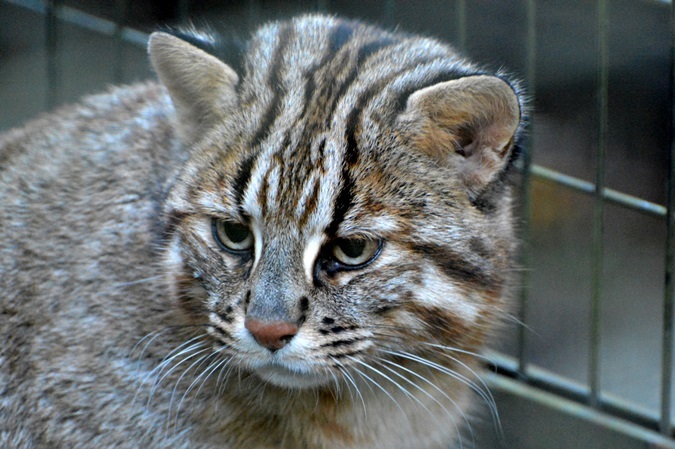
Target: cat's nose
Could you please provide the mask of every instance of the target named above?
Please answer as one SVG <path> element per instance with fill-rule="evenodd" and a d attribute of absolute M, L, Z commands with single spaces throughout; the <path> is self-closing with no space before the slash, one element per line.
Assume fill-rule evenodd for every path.
<path fill-rule="evenodd" d="M 248 317 L 245 320 L 245 326 L 259 344 L 267 348 L 273 352 L 286 346 L 298 332 L 299 328 L 297 323 L 281 321 L 264 321 Z"/>

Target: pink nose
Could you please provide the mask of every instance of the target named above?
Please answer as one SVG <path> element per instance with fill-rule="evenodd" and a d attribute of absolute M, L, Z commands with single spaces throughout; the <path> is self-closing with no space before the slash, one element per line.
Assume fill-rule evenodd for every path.
<path fill-rule="evenodd" d="M 298 332 L 298 324 L 282 321 L 273 321 L 269 322 L 246 317 L 245 326 L 259 344 L 273 351 L 280 349 L 287 345 Z"/>

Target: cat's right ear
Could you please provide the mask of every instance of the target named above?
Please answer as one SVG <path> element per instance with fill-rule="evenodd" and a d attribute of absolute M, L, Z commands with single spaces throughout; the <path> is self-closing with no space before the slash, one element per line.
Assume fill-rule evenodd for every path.
<path fill-rule="evenodd" d="M 515 135 L 520 125 L 522 114 L 519 98 L 513 87 L 501 78 L 484 75 L 473 75 L 436 84 L 416 91 L 408 98 L 405 111 L 399 118 L 402 134 L 408 137 L 415 147 L 433 158 L 443 166 L 452 167 L 468 192 L 474 199 L 506 167 L 514 145 Z"/>
<path fill-rule="evenodd" d="M 191 143 L 207 129 L 227 116 L 234 110 L 238 102 L 235 88 L 238 82 L 238 77 L 234 70 L 217 58 L 194 46 L 176 37 L 164 32 L 155 32 L 149 37 L 148 50 L 152 65 L 162 83 L 167 89 L 178 114 L 177 130 L 180 138 L 187 143 Z"/>

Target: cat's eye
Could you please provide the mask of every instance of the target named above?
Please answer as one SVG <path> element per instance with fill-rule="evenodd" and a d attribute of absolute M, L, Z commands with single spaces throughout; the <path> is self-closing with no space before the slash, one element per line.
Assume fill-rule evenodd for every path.
<path fill-rule="evenodd" d="M 214 218 L 212 221 L 212 230 L 214 238 L 221 248 L 231 252 L 242 252 L 249 251 L 253 248 L 254 242 L 253 234 L 248 226 L 240 223 Z"/>
<path fill-rule="evenodd" d="M 340 238 L 335 241 L 332 246 L 332 255 L 336 261 L 345 266 L 354 268 L 364 266 L 376 258 L 380 251 L 382 244 L 381 240 L 361 238 Z"/>

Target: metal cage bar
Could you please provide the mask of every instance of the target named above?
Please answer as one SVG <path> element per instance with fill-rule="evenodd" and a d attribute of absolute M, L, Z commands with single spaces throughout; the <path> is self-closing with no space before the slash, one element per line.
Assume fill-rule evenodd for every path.
<path fill-rule="evenodd" d="M 520 193 L 522 222 L 521 223 L 521 263 L 523 267 L 531 267 L 531 248 L 527 238 L 531 232 L 531 217 L 532 209 L 531 186 L 533 143 L 532 139 L 528 139 L 522 152 L 522 176 Z M 522 285 L 519 301 L 519 321 L 524 324 L 518 327 L 518 373 L 521 378 L 525 378 L 527 374 L 528 359 L 527 354 L 527 315 L 529 303 L 529 269 L 524 269 L 521 277 Z M 526 77 L 528 85 L 528 91 L 531 97 L 535 99 L 536 85 L 536 54 L 537 50 L 536 15 L 536 0 L 527 0 L 527 59 L 526 63 L 527 71 Z M 529 122 L 530 133 L 532 133 L 532 121 Z"/>
<path fill-rule="evenodd" d="M 597 87 L 598 103 L 598 128 L 596 156 L 596 179 L 594 193 L 593 233 L 592 250 L 591 320 L 589 358 L 589 385 L 590 389 L 589 404 L 598 407 L 601 390 L 600 381 L 601 321 L 602 289 L 603 263 L 604 259 L 604 210 L 605 202 L 603 192 L 605 187 L 608 117 L 608 76 L 609 66 L 608 43 L 608 13 L 606 0 L 599 0 L 597 5 L 598 35 L 598 83 Z"/>
<path fill-rule="evenodd" d="M 456 46 L 462 51 L 466 51 L 467 45 L 467 15 L 466 0 L 456 0 L 455 7 L 456 21 L 455 25 L 457 29 L 456 39 L 457 39 Z"/>
<path fill-rule="evenodd" d="M 58 11 L 60 7 L 58 0 L 48 0 L 45 5 L 45 46 L 46 54 L 47 90 L 46 105 L 47 109 L 52 109 L 58 102 L 58 94 L 60 82 L 60 73 L 58 53 Z"/>
<path fill-rule="evenodd" d="M 675 288 L 673 276 L 675 255 L 673 246 L 675 241 L 675 6 L 671 1 L 670 10 L 670 16 L 671 46 L 670 50 L 671 80 L 670 92 L 671 100 L 671 122 L 670 133 L 671 143 L 669 161 L 667 209 L 667 229 L 664 296 L 663 317 L 662 362 L 661 395 L 661 408 L 660 431 L 666 435 L 672 435 L 672 424 L 671 420 L 672 398 L 671 394 L 673 369 L 673 322 L 674 294 Z"/>
<path fill-rule="evenodd" d="M 114 52 L 115 63 L 113 69 L 113 79 L 115 83 L 120 83 L 124 81 L 123 67 L 124 55 L 124 40 L 122 36 L 123 31 L 129 22 L 129 18 L 131 7 L 131 0 L 116 0 L 115 5 L 115 30 L 113 36 L 115 43 L 115 54 Z"/>

